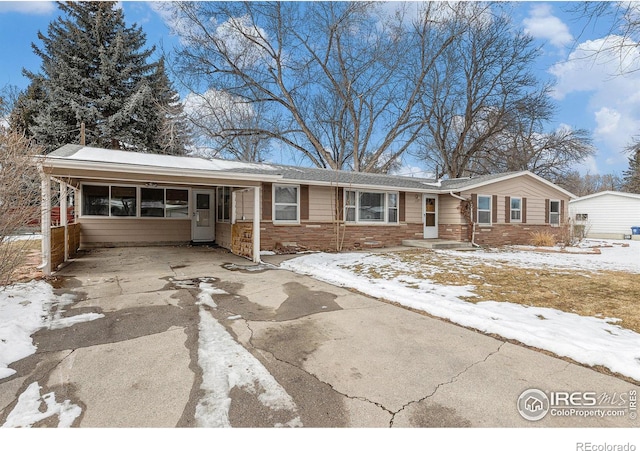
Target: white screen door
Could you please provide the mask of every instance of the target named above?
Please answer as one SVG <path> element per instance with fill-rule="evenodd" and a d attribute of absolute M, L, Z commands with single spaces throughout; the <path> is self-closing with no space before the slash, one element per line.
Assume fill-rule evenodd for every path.
<path fill-rule="evenodd" d="M 192 229 L 192 241 L 197 242 L 210 242 L 215 240 L 215 207 L 214 203 L 215 199 L 214 191 L 203 191 L 193 190 L 193 206 Z"/>
<path fill-rule="evenodd" d="M 424 237 L 425 239 L 434 238 L 438 238 L 438 232 L 437 209 L 438 199 L 437 195 L 423 195 L 423 203 Z"/>

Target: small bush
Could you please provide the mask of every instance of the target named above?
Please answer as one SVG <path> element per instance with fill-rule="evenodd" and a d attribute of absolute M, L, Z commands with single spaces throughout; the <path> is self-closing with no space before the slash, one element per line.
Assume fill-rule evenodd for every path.
<path fill-rule="evenodd" d="M 553 247 L 556 243 L 556 236 L 547 231 L 537 231 L 531 233 L 531 241 L 532 245 L 540 247 Z"/>

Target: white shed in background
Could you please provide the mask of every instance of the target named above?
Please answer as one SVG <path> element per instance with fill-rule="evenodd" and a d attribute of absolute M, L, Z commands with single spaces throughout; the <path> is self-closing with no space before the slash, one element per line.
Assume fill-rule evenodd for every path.
<path fill-rule="evenodd" d="M 609 191 L 605 191 L 571 200 L 569 204 L 569 213 L 573 224 L 580 230 L 584 230 L 584 236 L 590 238 L 613 239 L 622 239 L 631 235 L 633 239 L 640 240 L 640 202 L 640 194 L 635 194 Z"/>

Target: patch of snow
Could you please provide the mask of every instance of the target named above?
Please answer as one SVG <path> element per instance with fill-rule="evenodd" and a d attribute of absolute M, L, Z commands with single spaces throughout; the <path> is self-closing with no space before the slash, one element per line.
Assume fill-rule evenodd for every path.
<path fill-rule="evenodd" d="M 504 261 L 521 267 L 532 268 L 562 268 L 575 270 L 592 271 L 608 270 L 640 273 L 640 241 L 619 241 L 612 240 L 605 242 L 612 247 L 600 247 L 601 254 L 548 253 L 530 252 L 514 248 L 479 250 L 465 254 L 465 261 L 470 263 L 499 264 Z M 442 250 L 436 252 L 452 255 L 459 255 L 456 250 Z M 586 240 L 582 246 L 586 247 L 593 247 L 593 242 Z M 603 241 L 597 241 L 597 246 L 602 246 Z"/>
<path fill-rule="evenodd" d="M 504 302 L 486 301 L 475 303 L 466 302 L 462 298 L 474 296 L 473 286 L 449 286 L 438 284 L 428 279 L 428 273 L 422 278 L 401 274 L 401 270 L 409 270 L 411 265 L 380 254 L 362 253 L 314 254 L 282 262 L 281 267 L 322 280 L 335 285 L 354 288 L 373 297 L 382 298 L 444 318 L 458 324 L 519 341 L 525 344 L 550 351 L 588 365 L 602 365 L 618 373 L 640 380 L 640 334 L 616 325 L 617 319 L 588 317 L 548 308 L 532 307 Z M 479 251 L 465 255 L 464 264 L 506 264 L 532 268 L 550 267 L 590 271 L 604 269 L 640 272 L 640 242 L 628 247 L 603 248 L 601 255 L 545 254 L 517 251 Z M 369 276 L 362 268 L 374 268 L 379 274 Z M 436 251 L 440 253 L 453 253 L 457 251 Z"/>
<path fill-rule="evenodd" d="M 257 398 L 263 405 L 272 409 L 290 412 L 292 419 L 286 425 L 293 426 L 302 426 L 297 412 L 297 408 L 293 400 L 283 388 L 260 362 L 231 336 L 224 327 L 208 312 L 200 305 L 200 313 L 198 362 L 203 371 L 201 389 L 205 392 L 197 405 L 195 415 L 198 426 L 205 427 L 230 427 L 228 415 L 231 403 L 230 392 L 235 386 L 254 394 L 258 394 Z"/>
<path fill-rule="evenodd" d="M 205 281 L 201 281 L 199 285 L 200 292 L 197 296 L 197 300 L 196 304 L 201 305 L 206 305 L 214 309 L 217 309 L 217 305 L 213 299 L 212 295 L 225 295 L 229 293 L 216 287 L 211 283 Z"/>
<path fill-rule="evenodd" d="M 260 252 L 261 257 L 262 256 L 267 256 L 276 255 L 276 253 L 274 251 L 262 250 Z"/>
<path fill-rule="evenodd" d="M 7 417 L 6 421 L 2 426 L 3 428 L 18 427 L 29 428 L 38 422 L 56 415 L 59 417 L 58 428 L 66 428 L 71 427 L 76 418 L 80 416 L 82 410 L 79 406 L 72 404 L 68 399 L 59 404 L 55 398 L 55 394 L 51 392 L 41 396 L 40 393 L 41 388 L 37 382 L 33 382 L 27 388 L 19 397 L 16 405 Z"/>
<path fill-rule="evenodd" d="M 4 242 L 27 241 L 34 240 L 41 240 L 42 238 L 43 237 L 39 234 L 26 234 L 22 235 L 17 235 L 5 236 L 3 239 Z"/>
<path fill-rule="evenodd" d="M 10 285 L 0 291 L 0 379 L 8 377 L 16 372 L 7 366 L 36 352 L 36 348 L 31 339 L 31 335 L 41 328 L 57 329 L 69 326 L 80 322 L 93 320 L 105 316 L 97 313 L 89 313 L 63 318 L 63 308 L 73 302 L 73 297 L 69 295 L 56 295 L 50 285 L 43 281 L 32 281 L 28 283 Z"/>

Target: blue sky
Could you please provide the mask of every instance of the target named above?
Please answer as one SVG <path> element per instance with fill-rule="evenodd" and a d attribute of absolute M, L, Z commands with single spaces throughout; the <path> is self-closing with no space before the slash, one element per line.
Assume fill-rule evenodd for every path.
<path fill-rule="evenodd" d="M 617 75 L 620 67 L 629 61 L 637 65 L 640 60 L 638 49 L 626 55 L 624 62 L 618 56 L 602 55 L 596 60 L 584 57 L 603 46 L 604 39 L 610 39 L 610 25 L 605 18 L 600 18 L 595 26 L 575 19 L 566 11 L 565 4 L 560 2 L 521 2 L 514 5 L 513 22 L 532 35 L 543 48 L 536 70 L 541 79 L 555 81 L 554 96 L 558 109 L 556 120 L 549 128 L 565 125 L 575 128 L 584 128 L 591 132 L 597 152 L 596 156 L 577 168 L 582 172 L 619 174 L 627 168 L 627 155 L 622 151 L 633 137 L 640 134 L 640 70 L 621 76 Z M 55 3 L 31 1 L 9 2 L 0 0 L 0 88 L 13 84 L 23 90 L 29 82 L 21 73 L 23 67 L 37 72 L 41 61 L 32 53 L 31 42 L 38 43 L 37 32 L 46 33 L 48 25 L 59 14 Z M 150 2 L 126 1 L 122 3 L 127 23 L 141 25 L 146 34 L 148 43 L 169 50 L 178 43 Z"/>

